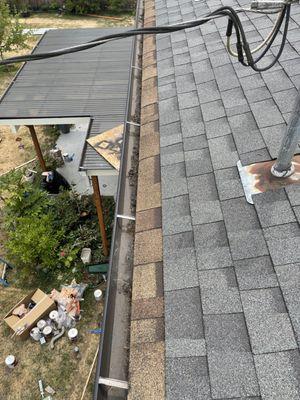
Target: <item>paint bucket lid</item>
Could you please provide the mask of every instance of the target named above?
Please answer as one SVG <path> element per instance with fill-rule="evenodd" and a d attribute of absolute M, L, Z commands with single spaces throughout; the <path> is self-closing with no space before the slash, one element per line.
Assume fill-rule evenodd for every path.
<path fill-rule="evenodd" d="M 68 336 L 70 340 L 73 340 L 77 338 L 78 334 L 78 330 L 75 328 L 71 328 L 68 332 Z"/>
<path fill-rule="evenodd" d="M 37 327 L 40 328 L 38 329 L 42 331 L 45 327 L 46 326 L 46 322 L 45 320 L 41 320 L 37 322 Z"/>
<path fill-rule="evenodd" d="M 52 332 L 52 327 L 50 326 L 46 326 L 43 330 L 44 337 L 45 336 L 49 336 Z"/>
<path fill-rule="evenodd" d="M 102 298 L 102 291 L 99 289 L 98 289 L 94 291 L 94 296 L 96 301 L 100 301 Z"/>
<path fill-rule="evenodd" d="M 8 355 L 5 360 L 5 362 L 6 366 L 10 367 L 14 366 L 15 362 L 16 361 L 15 356 L 11 355 Z"/>
<path fill-rule="evenodd" d="M 57 320 L 58 316 L 58 311 L 56 310 L 54 310 L 50 312 L 49 317 L 51 320 Z"/>

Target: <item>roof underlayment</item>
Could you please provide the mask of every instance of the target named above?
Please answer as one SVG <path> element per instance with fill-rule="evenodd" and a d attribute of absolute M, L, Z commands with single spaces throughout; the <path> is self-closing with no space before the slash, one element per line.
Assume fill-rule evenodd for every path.
<path fill-rule="evenodd" d="M 88 136 L 93 136 L 119 125 L 124 122 L 129 79 L 132 38 L 127 38 L 88 50 L 43 60 L 26 63 L 2 98 L 0 104 L 0 119 L 12 120 L 8 122 L 13 125 L 15 119 L 36 119 L 62 117 L 81 117 L 85 116 L 93 118 Z M 39 53 L 46 52 L 86 42 L 101 36 L 119 32 L 125 30 L 118 28 L 112 29 L 88 29 L 52 30 L 45 33 L 34 52 Z M 85 146 L 80 169 L 113 169 L 110 165 L 90 146 Z"/>
<path fill-rule="evenodd" d="M 130 399 L 153 397 L 145 391 L 147 370 L 150 381 L 155 364 L 151 357 L 165 341 L 166 352 L 165 363 L 166 377 L 164 389 L 154 395 L 156 399 L 295 400 L 300 399 L 300 227 L 300 187 L 296 185 L 279 190 L 253 196 L 254 206 L 246 201 L 236 165 L 239 159 L 244 165 L 277 157 L 279 147 L 300 81 L 300 7 L 294 5 L 287 44 L 280 60 L 270 71 L 260 74 L 244 67 L 227 55 L 224 45 L 227 20 L 219 19 L 197 28 L 157 37 L 152 50 L 157 58 L 157 75 L 159 118 L 157 133 L 160 138 L 160 155 L 148 154 L 140 164 L 140 168 L 150 169 L 148 184 L 146 172 L 139 178 L 139 194 L 158 183 L 161 171 L 164 315 L 165 319 L 165 339 L 159 333 L 158 327 L 163 314 L 142 317 L 138 338 L 144 357 L 137 351 L 137 344 L 133 343 L 131 367 L 133 375 Z M 226 4 L 235 7 L 246 5 L 249 1 L 226 1 L 155 0 L 156 25 L 164 25 L 193 19 Z M 160 264 L 151 264 L 151 252 L 143 254 L 143 247 L 138 242 L 136 249 L 139 265 L 135 270 L 137 283 L 143 281 L 153 304 L 157 296 L 162 297 L 154 286 L 141 277 L 155 276 L 158 282 Z M 271 28 L 275 17 L 257 14 L 242 17 L 251 46 L 255 47 Z M 152 199 L 145 196 L 148 232 L 140 235 L 141 243 L 145 245 L 152 232 L 154 240 L 157 234 L 159 202 L 151 204 Z M 156 108 L 155 87 L 142 96 L 145 113 Z M 142 373 L 135 367 L 134 357 L 145 360 Z M 152 71 L 142 86 L 150 88 L 156 73 Z M 280 35 L 276 38 L 274 53 L 278 50 Z M 152 57 L 150 52 L 143 57 L 147 60 Z M 143 76 L 150 72 L 144 67 Z M 137 285 L 135 296 L 140 296 Z"/>

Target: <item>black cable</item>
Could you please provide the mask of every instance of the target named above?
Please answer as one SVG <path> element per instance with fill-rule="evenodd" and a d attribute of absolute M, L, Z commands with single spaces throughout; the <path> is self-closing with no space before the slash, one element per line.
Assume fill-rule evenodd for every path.
<path fill-rule="evenodd" d="M 268 66 L 260 68 L 255 66 L 256 62 L 256 60 L 253 66 L 252 64 L 251 66 L 256 72 L 263 72 L 268 70 L 274 66 L 275 64 L 279 59 L 283 51 L 286 41 L 287 34 L 288 30 L 290 14 L 290 5 L 287 5 L 286 12 L 286 19 L 285 24 L 281 45 L 277 54 L 274 59 Z"/>
<path fill-rule="evenodd" d="M 217 17 L 223 16 L 228 18 L 228 25 L 226 35 L 231 36 L 233 27 L 235 30 L 237 42 L 236 45 L 239 62 L 245 66 L 250 67 L 256 71 L 265 71 L 273 66 L 278 60 L 284 48 L 289 23 L 290 11 L 290 5 L 287 5 L 277 26 L 267 47 L 257 59 L 253 60 L 249 44 L 248 44 L 245 32 L 238 14 L 232 7 L 226 6 L 221 7 L 200 19 L 192 21 L 176 24 L 169 26 L 164 26 L 141 28 L 132 29 L 121 33 L 103 36 L 82 44 L 45 53 L 26 55 L 13 57 L 0 61 L 0 66 L 12 64 L 18 62 L 22 62 L 46 59 L 89 49 L 107 43 L 111 41 L 134 36 L 149 34 L 157 34 L 170 33 L 202 25 L 207 22 Z M 262 59 L 270 48 L 276 37 L 280 29 L 285 15 L 286 21 L 281 45 L 278 53 L 274 60 L 269 66 L 262 68 L 257 67 L 255 64 Z M 247 62 L 243 59 L 245 54 Z"/>

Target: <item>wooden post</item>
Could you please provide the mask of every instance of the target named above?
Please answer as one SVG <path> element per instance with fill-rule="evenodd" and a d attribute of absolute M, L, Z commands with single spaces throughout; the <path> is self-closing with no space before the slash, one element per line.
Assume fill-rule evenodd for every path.
<path fill-rule="evenodd" d="M 35 149 L 39 162 L 43 172 L 47 171 L 46 165 L 43 156 L 38 140 L 35 129 L 33 125 L 29 125 L 31 126 L 28 126 L 32 139 Z"/>
<path fill-rule="evenodd" d="M 109 255 L 108 244 L 105 227 L 103 213 L 102 203 L 100 190 L 98 178 L 97 176 L 91 176 L 93 188 L 94 195 L 94 199 L 97 211 L 98 218 L 100 229 L 102 239 L 104 256 L 105 254 L 106 258 Z"/>

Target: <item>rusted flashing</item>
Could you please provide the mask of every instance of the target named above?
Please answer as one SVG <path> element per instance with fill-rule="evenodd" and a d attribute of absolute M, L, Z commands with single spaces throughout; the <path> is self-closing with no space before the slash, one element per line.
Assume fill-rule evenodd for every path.
<path fill-rule="evenodd" d="M 129 383 L 130 387 L 128 400 L 159 400 L 165 398 L 165 362 L 163 276 L 161 190 L 159 128 L 156 52 L 156 40 L 154 36 L 145 36 L 143 42 L 141 117 L 139 160 L 136 217 L 136 228 L 134 252 L 134 265 L 132 295 L 131 326 Z M 144 7 L 144 26 L 155 26 L 155 11 L 154 0 L 146 0 Z"/>

